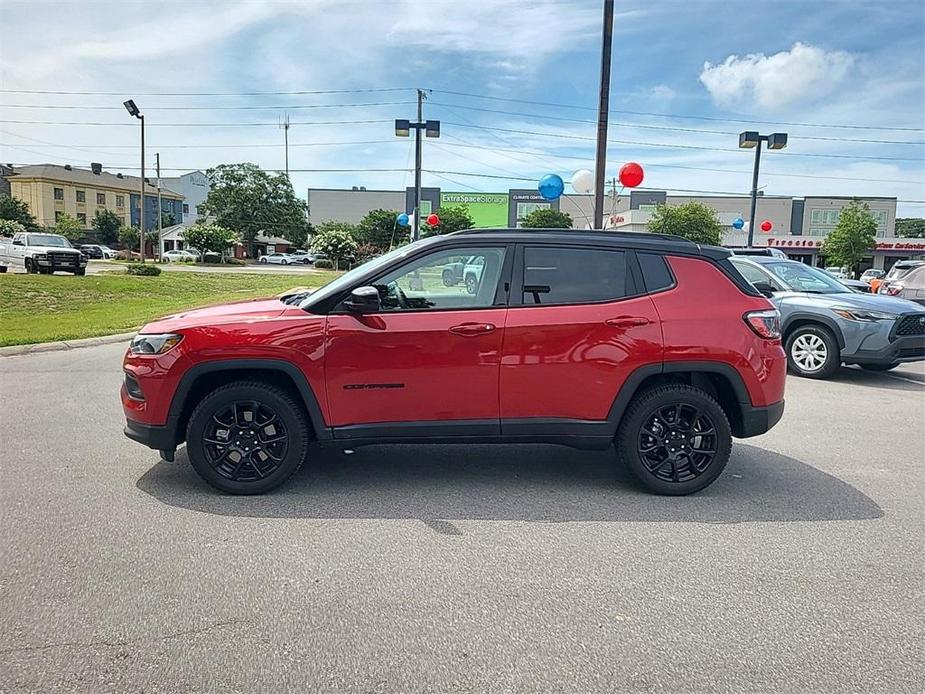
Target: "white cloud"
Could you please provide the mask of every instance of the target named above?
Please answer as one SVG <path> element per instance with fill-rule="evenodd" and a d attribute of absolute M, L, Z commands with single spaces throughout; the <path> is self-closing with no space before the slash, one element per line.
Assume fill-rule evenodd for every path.
<path fill-rule="evenodd" d="M 783 51 L 770 56 L 751 54 L 741 57 L 733 54 L 720 64 L 705 63 L 699 78 L 716 102 L 722 105 L 749 104 L 754 103 L 763 108 L 778 109 L 800 100 L 817 101 L 832 91 L 849 75 L 856 62 L 855 56 L 843 51 L 829 51 L 797 41 L 789 51 Z"/>

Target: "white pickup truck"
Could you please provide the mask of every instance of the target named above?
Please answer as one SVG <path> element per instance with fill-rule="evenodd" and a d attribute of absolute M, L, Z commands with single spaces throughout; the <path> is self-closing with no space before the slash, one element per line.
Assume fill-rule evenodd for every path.
<path fill-rule="evenodd" d="M 24 268 L 27 273 L 36 273 L 51 274 L 57 271 L 69 272 L 78 275 L 85 275 L 88 258 L 81 251 L 73 247 L 65 237 L 56 234 L 25 232 L 14 234 L 11 239 L 0 239 L 0 273 L 6 272 L 8 267 Z"/>

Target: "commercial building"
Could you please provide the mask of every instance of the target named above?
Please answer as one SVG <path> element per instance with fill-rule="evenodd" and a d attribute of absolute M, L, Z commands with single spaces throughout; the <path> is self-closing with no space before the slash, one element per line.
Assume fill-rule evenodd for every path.
<path fill-rule="evenodd" d="M 100 164 L 91 164 L 90 169 L 75 168 L 69 165 L 40 164 L 14 168 L 13 172 L 5 177 L 10 185 L 12 196 L 26 202 L 31 213 L 40 225 L 52 227 L 63 214 L 71 215 L 89 229 L 97 210 L 110 210 L 119 217 L 123 225 L 140 226 L 140 178 L 104 172 Z M 172 216 L 176 224 L 183 221 L 183 196 L 173 190 L 161 187 L 161 210 Z M 150 177 L 145 188 L 144 210 L 147 229 L 157 227 L 157 188 L 150 184 Z"/>
<path fill-rule="evenodd" d="M 204 218 L 204 214 L 200 213 L 199 207 L 205 200 L 211 188 L 208 178 L 202 171 L 196 170 L 177 177 L 161 178 L 162 192 L 166 188 L 179 194 L 183 197 L 182 208 L 183 221 L 194 223 Z"/>
<path fill-rule="evenodd" d="M 841 210 L 854 198 L 809 196 L 801 198 L 760 195 L 757 202 L 756 227 L 766 220 L 772 224 L 769 233 L 757 228 L 754 235 L 754 245 L 778 247 L 792 258 L 813 265 L 822 265 L 821 247 L 824 238 L 836 226 Z M 444 206 L 466 205 L 477 227 L 517 227 L 524 216 L 536 208 L 551 207 L 570 214 L 575 228 L 590 228 L 593 217 L 593 197 L 585 195 L 565 195 L 553 202 L 543 200 L 534 189 L 512 189 L 504 193 L 446 192 L 439 188 L 423 188 L 421 204 L 422 217 Z M 749 229 L 734 229 L 733 222 L 736 218 L 749 219 L 751 201 L 749 196 L 704 196 L 670 195 L 665 191 L 635 190 L 625 195 L 605 198 L 605 227 L 615 230 L 645 232 L 652 214 L 659 205 L 674 206 L 696 201 L 712 209 L 723 226 L 723 244 L 730 247 L 746 246 Z M 410 212 L 413 208 L 413 188 L 402 191 L 354 189 L 350 190 L 336 189 L 309 189 L 308 196 L 310 222 L 316 225 L 325 221 L 357 222 L 372 209 L 385 209 Z M 877 222 L 877 244 L 860 267 L 888 268 L 898 259 L 925 257 L 925 240 L 897 238 L 895 234 L 896 198 L 880 197 L 863 197 Z"/>

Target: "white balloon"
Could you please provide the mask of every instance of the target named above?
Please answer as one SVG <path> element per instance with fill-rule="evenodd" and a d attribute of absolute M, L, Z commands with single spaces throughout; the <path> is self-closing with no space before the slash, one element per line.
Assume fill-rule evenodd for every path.
<path fill-rule="evenodd" d="M 594 187 L 594 179 L 593 174 L 590 170 L 582 169 L 574 173 L 571 180 L 571 184 L 574 191 L 579 194 L 587 194 L 592 192 Z"/>

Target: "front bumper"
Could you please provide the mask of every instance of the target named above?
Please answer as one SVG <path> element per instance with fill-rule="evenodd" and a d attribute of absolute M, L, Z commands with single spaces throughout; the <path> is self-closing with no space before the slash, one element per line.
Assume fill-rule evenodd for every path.
<path fill-rule="evenodd" d="M 783 416 L 785 401 L 781 400 L 768 406 L 754 406 L 750 404 L 740 404 L 741 421 L 733 423 L 733 435 L 738 438 L 747 438 L 764 434 L 777 424 Z"/>
<path fill-rule="evenodd" d="M 843 356 L 843 361 L 847 364 L 889 364 L 901 362 L 911 362 L 925 360 L 925 336 L 900 336 L 888 345 L 878 350 L 859 350 L 852 354 Z"/>
<path fill-rule="evenodd" d="M 123 432 L 127 437 L 152 449 L 163 451 L 174 451 L 177 445 L 173 428 L 168 426 L 150 425 L 127 419 Z"/>

